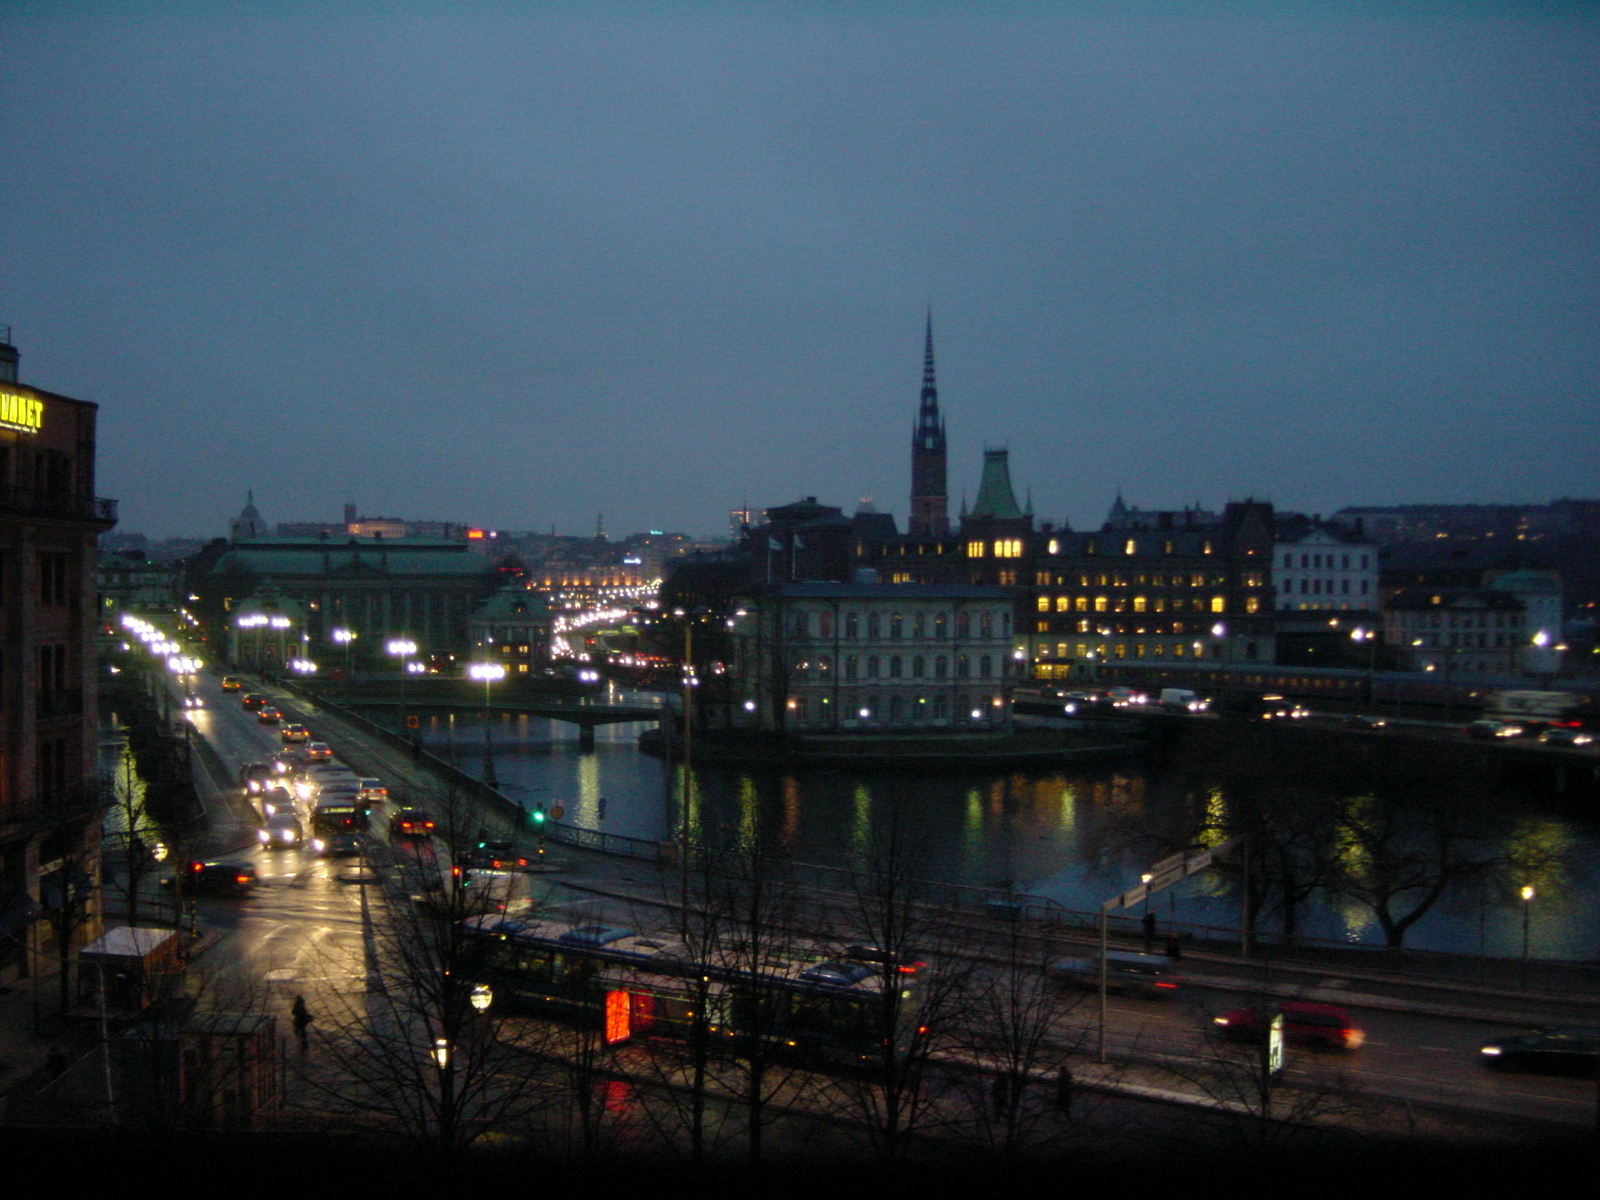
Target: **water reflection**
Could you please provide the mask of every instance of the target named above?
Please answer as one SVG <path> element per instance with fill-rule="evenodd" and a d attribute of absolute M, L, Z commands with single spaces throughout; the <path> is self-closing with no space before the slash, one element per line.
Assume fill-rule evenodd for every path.
<path fill-rule="evenodd" d="M 911 776 L 833 771 L 797 774 L 696 768 L 691 785 L 691 818 L 696 828 L 769 835 L 785 853 L 804 860 L 842 865 L 864 862 L 876 840 L 892 822 L 914 830 L 925 851 L 925 873 L 936 880 L 1017 889 L 1086 913 L 1139 881 L 1140 874 L 1177 844 L 1215 845 L 1269 805 L 1280 805 L 1279 820 L 1295 814 L 1323 843 L 1275 845 L 1278 855 L 1302 854 L 1302 869 L 1334 870 L 1344 882 L 1375 877 L 1392 848 L 1426 840 L 1428 814 L 1409 814 L 1390 832 L 1375 824 L 1387 802 L 1374 791 L 1318 791 L 1299 764 L 1277 764 L 1266 782 L 1190 763 L 1149 773 L 1136 770 Z M 1404 933 L 1407 946 L 1512 956 L 1521 954 L 1522 914 L 1517 888 L 1530 883 L 1538 895 L 1530 914 L 1530 946 L 1538 957 L 1594 958 L 1600 927 L 1594 871 L 1600 840 L 1593 818 L 1526 807 L 1516 816 L 1511 798 L 1489 797 L 1495 818 L 1478 831 L 1472 849 L 1486 864 L 1449 883 L 1439 903 Z M 682 772 L 636 750 L 640 724 L 600 727 L 593 752 L 581 752 L 572 726 L 518 716 L 496 720 L 491 729 L 497 768 L 506 794 L 527 804 L 564 805 L 571 823 L 656 842 L 675 836 Z M 1237 934 L 1240 923 L 1240 879 L 1209 870 L 1190 877 L 1152 902 L 1160 919 Z M 1383 931 L 1373 908 L 1312 881 L 1294 919 L 1301 936 L 1382 945 Z M 435 751 L 481 744 L 481 723 L 436 719 L 424 732 Z M 1281 902 L 1262 914 L 1262 929 L 1276 935 L 1285 921 Z M 477 770 L 477 754 L 461 754 L 463 769 Z"/>

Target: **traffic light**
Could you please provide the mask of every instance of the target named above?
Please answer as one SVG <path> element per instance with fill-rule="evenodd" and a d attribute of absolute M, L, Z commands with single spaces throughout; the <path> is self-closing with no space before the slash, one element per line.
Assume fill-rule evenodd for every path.
<path fill-rule="evenodd" d="M 546 820 L 546 813 L 541 805 L 536 805 L 531 815 L 532 822 L 536 826 L 542 826 Z"/>

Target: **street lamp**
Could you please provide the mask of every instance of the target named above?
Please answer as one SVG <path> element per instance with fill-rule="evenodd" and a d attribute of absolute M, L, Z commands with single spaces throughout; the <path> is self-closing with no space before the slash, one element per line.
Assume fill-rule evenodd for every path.
<path fill-rule="evenodd" d="M 406 691 L 406 679 L 410 669 L 409 658 L 417 652 L 417 644 L 409 639 L 390 639 L 386 648 L 389 655 L 397 657 L 401 660 L 401 680 L 399 726 L 403 734 L 406 725 L 405 699 Z"/>
<path fill-rule="evenodd" d="M 1531 905 L 1536 896 L 1535 888 L 1530 885 L 1524 885 L 1520 890 L 1520 896 L 1523 902 L 1523 939 L 1521 969 L 1521 986 L 1525 989 L 1530 946 L 1530 929 Z"/>
<path fill-rule="evenodd" d="M 494 765 L 490 732 L 490 712 L 489 705 L 491 684 L 505 678 L 506 669 L 503 664 L 491 662 L 469 664 L 468 673 L 470 678 L 483 681 L 484 687 L 484 707 L 483 714 L 484 736 L 483 781 L 489 787 L 498 787 Z"/>
<path fill-rule="evenodd" d="M 351 654 L 351 644 L 357 637 L 356 631 L 346 628 L 341 627 L 330 630 L 331 641 L 344 646 L 345 668 L 344 675 L 347 692 L 350 684 Z"/>
<path fill-rule="evenodd" d="M 286 662 L 287 656 L 285 646 L 285 631 L 292 625 L 290 620 L 287 616 L 276 614 L 271 617 L 269 622 L 272 628 L 278 632 L 278 661 L 280 670 Z"/>

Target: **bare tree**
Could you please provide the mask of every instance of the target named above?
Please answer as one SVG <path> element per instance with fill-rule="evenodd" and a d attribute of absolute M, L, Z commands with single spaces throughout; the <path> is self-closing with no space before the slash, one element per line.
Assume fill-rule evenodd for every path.
<path fill-rule="evenodd" d="M 146 808 L 143 781 L 139 778 L 135 757 L 125 744 L 115 770 L 100 781 L 101 791 L 107 802 L 104 820 L 103 856 L 107 865 L 114 864 L 115 870 L 106 870 L 107 885 L 116 888 L 122 895 L 128 926 L 138 927 L 142 886 L 160 869 L 156 850 L 162 840 L 160 830 Z"/>
<path fill-rule="evenodd" d="M 875 825 L 862 846 L 846 916 L 858 937 L 884 965 L 871 1017 L 875 1050 L 871 1064 L 839 1080 L 849 1106 L 863 1119 L 878 1156 L 885 1161 L 900 1160 L 928 1112 L 930 1097 L 924 1086 L 935 1051 L 958 1036 L 969 966 L 953 953 L 940 960 L 940 950 L 955 948 L 941 909 L 930 903 L 923 877 L 927 849 L 921 833 L 891 799 L 882 820 Z M 900 966 L 932 962 L 912 975 L 902 974 Z"/>
<path fill-rule="evenodd" d="M 1071 1016 L 1083 1003 L 1087 993 L 1074 989 L 1070 992 L 1050 977 L 1047 968 L 1053 956 L 1048 942 L 1028 932 L 1021 922 L 1010 922 L 1000 937 L 989 942 L 984 950 L 987 961 L 976 968 L 966 981 L 961 1049 L 981 1073 L 964 1076 L 970 1130 L 978 1143 L 1004 1159 L 1016 1159 L 1051 1144 L 1062 1128 L 1054 1113 L 1063 1089 L 1059 1082 L 1062 1071 L 1070 1071 L 1067 1058 L 1079 1050 L 1085 1032 L 1071 1023 Z"/>
<path fill-rule="evenodd" d="M 352 994 L 326 992 L 319 996 L 312 1055 L 306 1058 L 304 1077 L 324 1103 L 349 1114 L 397 1127 L 416 1141 L 450 1155 L 463 1149 L 488 1130 L 517 1120 L 528 1111 L 536 1091 L 526 1085 L 538 1060 L 499 1017 L 483 1008 L 489 997 L 481 987 L 494 944 L 479 924 L 497 918 L 507 901 L 503 876 L 482 878 L 460 864 L 477 841 L 477 814 L 461 794 L 451 791 L 432 797 L 441 836 L 434 842 L 396 851 L 372 842 L 359 871 L 360 907 L 364 936 L 364 987 Z"/>

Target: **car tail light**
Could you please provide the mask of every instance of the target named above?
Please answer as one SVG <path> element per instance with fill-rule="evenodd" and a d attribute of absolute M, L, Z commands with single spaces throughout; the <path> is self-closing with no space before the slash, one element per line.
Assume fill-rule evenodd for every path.
<path fill-rule="evenodd" d="M 1173 982 L 1158 981 L 1154 984 L 1157 988 L 1170 989 L 1175 989 L 1179 986 Z"/>
<path fill-rule="evenodd" d="M 236 876 L 236 882 L 243 884 L 247 884 L 251 881 L 251 877 L 247 875 L 241 874 Z"/>

